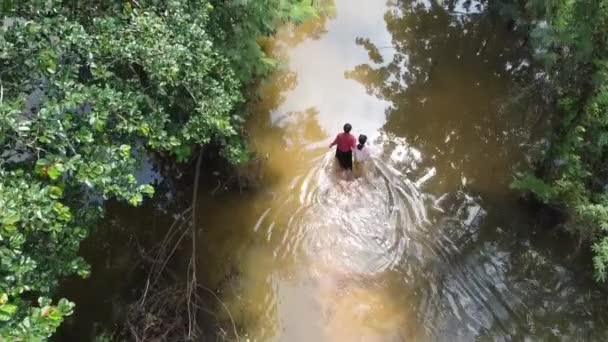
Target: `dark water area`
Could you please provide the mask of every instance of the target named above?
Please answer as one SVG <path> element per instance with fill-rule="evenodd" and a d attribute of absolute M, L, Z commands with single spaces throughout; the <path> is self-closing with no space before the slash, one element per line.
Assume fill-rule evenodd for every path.
<path fill-rule="evenodd" d="M 534 65 L 527 50 L 525 37 L 484 1 L 337 1 L 334 14 L 280 30 L 275 38 L 264 41 L 264 48 L 285 65 L 257 88 L 258 99 L 250 104 L 249 142 L 252 149 L 265 157 L 260 185 L 255 191 L 224 189 L 212 166 L 206 163 L 196 205 L 198 272 L 205 287 L 216 290 L 222 305 L 210 305 L 217 320 L 226 323 L 229 311 L 240 339 L 254 341 L 347 341 L 606 340 L 606 295 L 592 280 L 588 255 L 567 235 L 545 227 L 509 187 L 514 173 L 528 165 L 543 144 L 550 115 L 537 83 L 543 74 Z M 66 321 L 56 341 L 92 340 L 95 334 L 116 329 L 124 322 L 127 304 L 136 302 L 144 288 L 145 268 L 140 256 L 160 241 L 178 215 L 192 203 L 192 165 L 181 179 L 170 173 L 154 199 L 137 208 L 109 202 L 106 217 L 95 235 L 83 244 L 82 255 L 92 264 L 92 278 L 67 280 L 61 294 L 77 302 L 76 313 Z M 366 176 L 353 182 L 341 181 L 334 172 L 333 153 L 326 147 L 347 120 L 357 133 L 368 134 L 374 157 Z M 183 273 L 188 248 L 178 249 L 168 268 Z M 238 337 L 218 329 L 217 336 Z"/>

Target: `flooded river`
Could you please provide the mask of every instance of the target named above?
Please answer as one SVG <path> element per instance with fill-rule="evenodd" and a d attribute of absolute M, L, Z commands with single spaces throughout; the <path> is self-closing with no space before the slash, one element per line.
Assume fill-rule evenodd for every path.
<path fill-rule="evenodd" d="M 581 258 L 565 254 L 575 246 L 553 232 L 535 228 L 536 223 L 508 187 L 514 171 L 529 161 L 535 143 L 541 142 L 546 114 L 529 83 L 536 76 L 524 48 L 525 40 L 483 3 L 472 1 L 401 1 L 337 0 L 330 15 L 281 29 L 276 38 L 262 42 L 267 51 L 284 65 L 257 89 L 259 100 L 252 102 L 248 127 L 250 147 L 265 158 L 260 192 L 211 192 L 215 184 L 204 187 L 198 205 L 200 271 L 208 287 L 217 289 L 224 306 L 218 306 L 216 316 L 226 321 L 229 311 L 242 341 L 435 341 L 574 339 L 602 340 L 606 338 L 605 296 L 596 288 Z M 87 339 L 96 329 L 94 324 L 119 320 L 131 292 L 125 279 L 136 257 L 132 247 L 97 243 L 106 239 L 119 240 L 149 231 L 162 232 L 172 223 L 173 213 L 162 204 L 171 200 L 161 195 L 142 208 L 130 209 L 113 203 L 101 231 L 86 245 L 84 254 L 93 265 L 93 277 L 86 281 L 69 281 L 64 293 L 76 293 L 77 313 L 66 324 L 60 339 Z M 333 153 L 327 146 L 346 121 L 353 125 L 355 134 L 367 134 L 375 156 L 366 176 L 350 183 L 338 180 L 334 171 Z"/>

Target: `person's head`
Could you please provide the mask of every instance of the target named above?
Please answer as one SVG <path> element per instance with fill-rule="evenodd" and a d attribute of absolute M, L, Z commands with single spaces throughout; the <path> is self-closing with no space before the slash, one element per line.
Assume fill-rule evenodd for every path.
<path fill-rule="evenodd" d="M 360 134 L 358 138 L 359 144 L 358 143 L 357 147 L 360 151 L 364 146 L 367 140 L 367 136 L 363 134 Z"/>
<path fill-rule="evenodd" d="M 343 126 L 343 129 L 345 133 L 350 133 L 352 129 L 352 128 L 351 124 L 347 123 Z"/>

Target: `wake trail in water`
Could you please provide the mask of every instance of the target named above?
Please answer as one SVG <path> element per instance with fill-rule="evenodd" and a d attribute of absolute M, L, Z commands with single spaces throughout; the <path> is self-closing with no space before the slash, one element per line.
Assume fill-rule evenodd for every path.
<path fill-rule="evenodd" d="M 422 337 L 441 340 L 443 336 L 473 336 L 497 327 L 506 333 L 516 311 L 512 305 L 521 303 L 517 295 L 511 292 L 505 280 L 505 262 L 491 245 L 480 255 L 467 256 L 467 235 L 477 227 L 464 224 L 467 220 L 457 216 L 460 212 L 473 208 L 477 210 L 476 215 L 483 215 L 483 210 L 468 197 L 459 204 L 458 210 L 442 209 L 436 196 L 424 192 L 419 186 L 420 180 L 412 180 L 388 158 L 376 158 L 366 176 L 351 182 L 342 181 L 336 174 L 333 154 L 326 153 L 300 166 L 299 172 L 278 199 L 277 205 L 264 211 L 254 227 L 270 241 L 272 234 L 280 234 L 280 240 L 273 254 L 276 259 L 293 259 L 301 278 L 323 278 L 322 282 L 337 287 L 336 293 L 320 301 L 331 302 L 322 305 L 339 305 L 335 301 L 344 291 L 352 293 L 353 289 L 371 291 L 389 275 L 398 275 L 400 285 L 396 294 L 407 298 L 407 307 L 401 308 L 403 319 L 394 321 L 403 324 L 408 316 L 409 326 L 423 327 Z M 402 330 L 403 326 L 383 327 L 379 341 L 387 340 L 388 332 Z M 392 293 L 383 298 L 390 302 Z M 388 303 L 376 303 L 381 306 Z"/>

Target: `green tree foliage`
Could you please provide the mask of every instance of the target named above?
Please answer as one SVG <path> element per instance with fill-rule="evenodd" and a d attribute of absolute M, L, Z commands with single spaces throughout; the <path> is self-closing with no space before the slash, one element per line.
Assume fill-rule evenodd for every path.
<path fill-rule="evenodd" d="M 153 188 L 136 180 L 135 174 L 146 151 L 160 151 L 174 156 L 179 161 L 187 160 L 195 146 L 211 143 L 223 146 L 224 156 L 234 163 L 247 158 L 240 133 L 244 87 L 254 78 L 261 76 L 273 65 L 256 43 L 258 37 L 272 33 L 277 24 L 284 20 L 298 21 L 315 14 L 310 1 L 286 0 L 234 1 L 206 0 L 174 1 L 144 0 L 86 0 L 80 1 L 8 0 L 3 2 L 0 29 L 0 212 L 0 340 L 30 341 L 48 338 L 74 308 L 65 298 L 53 304 L 50 299 L 61 277 L 76 274 L 85 277 L 89 272 L 88 266 L 77 254 L 80 242 L 87 236 L 102 213 L 104 199 L 112 197 L 137 205 L 154 192 Z"/>
<path fill-rule="evenodd" d="M 513 185 L 517 189 L 534 192 L 543 202 L 562 208 L 569 215 L 565 227 L 593 243 L 594 261 L 597 279 L 604 281 L 608 275 L 608 114 L 608 1 L 528 0 L 525 5 L 527 15 L 533 24 L 531 34 L 536 56 L 546 67 L 549 83 L 555 90 L 561 114 L 561 119 L 541 166 L 536 174 L 523 174 L 518 176 Z"/>

